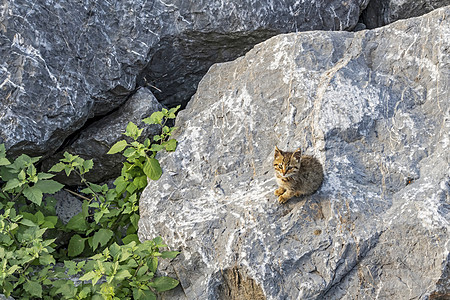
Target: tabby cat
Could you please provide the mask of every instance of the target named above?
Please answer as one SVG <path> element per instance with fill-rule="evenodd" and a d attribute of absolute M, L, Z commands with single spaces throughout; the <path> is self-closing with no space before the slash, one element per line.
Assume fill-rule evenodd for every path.
<path fill-rule="evenodd" d="M 323 168 L 319 161 L 314 157 L 305 155 L 301 156 L 301 150 L 298 149 L 293 152 L 288 152 L 282 151 L 275 147 L 274 164 L 276 179 L 279 188 L 275 190 L 275 194 L 278 198 L 279 203 L 284 203 L 293 197 L 298 197 L 302 195 L 310 195 L 317 191 L 321 186 L 323 179 Z"/>

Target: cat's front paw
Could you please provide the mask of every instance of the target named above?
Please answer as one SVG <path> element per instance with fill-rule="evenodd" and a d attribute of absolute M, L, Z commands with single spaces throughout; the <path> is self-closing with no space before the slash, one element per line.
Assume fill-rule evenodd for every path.
<path fill-rule="evenodd" d="M 283 193 L 287 190 L 281 187 L 280 187 L 274 191 L 274 194 L 277 196 L 279 196 L 283 194 Z"/>
<path fill-rule="evenodd" d="M 281 196 L 278 197 L 278 202 L 281 204 L 283 204 L 287 202 L 288 199 L 289 201 L 289 198 Z"/>

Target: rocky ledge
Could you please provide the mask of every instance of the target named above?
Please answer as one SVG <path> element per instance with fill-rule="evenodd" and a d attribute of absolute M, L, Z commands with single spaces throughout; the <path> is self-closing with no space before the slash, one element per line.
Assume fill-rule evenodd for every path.
<path fill-rule="evenodd" d="M 355 32 L 309 32 L 280 35 L 256 46 L 244 56 L 231 62 L 213 65 L 200 83 L 196 94 L 177 120 L 179 145 L 176 153 L 160 156 L 164 172 L 160 180 L 149 184 L 140 201 L 140 239 L 145 240 L 160 235 L 170 246 L 183 252 L 167 269 L 180 279 L 182 287 L 165 298 L 180 299 L 311 299 L 443 299 L 450 296 L 449 260 L 450 212 L 449 136 L 450 126 L 449 84 L 450 56 L 450 7 L 444 7 L 421 17 L 400 21 L 378 29 Z M 275 144 L 282 149 L 302 148 L 305 152 L 318 158 L 324 167 L 325 179 L 321 189 L 314 195 L 293 199 L 284 205 L 278 204 L 273 193 L 276 187 L 271 163 Z"/>

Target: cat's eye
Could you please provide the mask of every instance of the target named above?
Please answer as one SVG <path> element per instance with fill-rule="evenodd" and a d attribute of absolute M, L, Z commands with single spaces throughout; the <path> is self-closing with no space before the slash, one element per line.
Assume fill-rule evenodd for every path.
<path fill-rule="evenodd" d="M 280 164 L 277 166 L 281 169 L 283 166 L 284 165 Z"/>

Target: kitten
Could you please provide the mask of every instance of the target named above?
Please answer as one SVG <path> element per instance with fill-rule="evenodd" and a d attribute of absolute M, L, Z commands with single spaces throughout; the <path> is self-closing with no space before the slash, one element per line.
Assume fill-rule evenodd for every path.
<path fill-rule="evenodd" d="M 275 147 L 274 166 L 276 178 L 279 188 L 274 191 L 275 195 L 278 196 L 278 200 L 280 203 L 284 203 L 293 197 L 297 197 L 303 195 L 310 195 L 317 191 L 321 185 L 323 180 L 323 171 L 322 166 L 317 159 L 311 156 L 302 156 L 300 148 L 292 152 L 288 152 L 282 151 Z"/>

